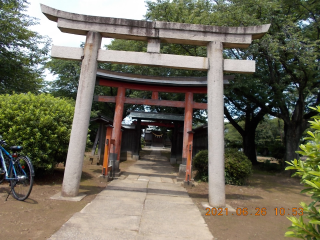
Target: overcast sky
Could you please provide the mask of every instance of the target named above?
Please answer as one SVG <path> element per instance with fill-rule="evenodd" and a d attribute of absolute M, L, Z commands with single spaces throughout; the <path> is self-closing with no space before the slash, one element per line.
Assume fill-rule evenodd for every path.
<path fill-rule="evenodd" d="M 146 12 L 145 0 L 29 0 L 30 4 L 27 13 L 29 15 L 38 18 L 40 23 L 39 25 L 33 27 L 32 30 L 36 31 L 42 35 L 48 35 L 52 40 L 52 44 L 62 46 L 79 47 L 81 43 L 85 41 L 85 36 L 74 35 L 65 33 L 61 33 L 57 27 L 57 23 L 49 20 L 43 15 L 40 9 L 40 3 L 61 10 L 81 14 L 99 16 L 122 18 L 141 20 L 143 19 Z M 104 39 L 103 44 L 110 42 L 110 40 Z"/>

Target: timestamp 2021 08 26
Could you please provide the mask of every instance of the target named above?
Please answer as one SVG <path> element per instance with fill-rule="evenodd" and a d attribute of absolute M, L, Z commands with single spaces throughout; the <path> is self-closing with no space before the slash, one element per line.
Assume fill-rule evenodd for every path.
<path fill-rule="evenodd" d="M 263 207 L 262 208 L 258 207 L 256 207 L 251 213 L 248 208 L 244 207 L 245 208 L 236 208 L 236 212 L 231 212 L 226 208 L 206 208 L 206 216 L 226 216 L 230 215 L 239 216 L 266 216 L 268 212 L 267 213 L 267 208 Z M 274 207 L 274 212 L 275 216 L 286 216 L 284 215 L 291 216 L 298 216 L 296 215 L 302 216 L 303 214 L 303 208 L 299 208 L 295 207 L 286 209 L 286 208 L 281 207 L 281 208 L 276 207 L 275 209 Z"/>

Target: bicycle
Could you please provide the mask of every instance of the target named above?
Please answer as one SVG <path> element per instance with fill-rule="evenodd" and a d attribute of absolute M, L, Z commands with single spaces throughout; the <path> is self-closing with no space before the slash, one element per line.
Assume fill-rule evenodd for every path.
<path fill-rule="evenodd" d="M 11 189 L 6 199 L 7 200 L 12 191 L 14 198 L 20 201 L 23 201 L 28 198 L 31 192 L 33 185 L 33 180 L 35 175 L 33 166 L 30 159 L 26 156 L 19 154 L 24 147 L 18 146 L 11 146 L 10 150 L 14 153 L 10 154 L 2 147 L 6 145 L 5 141 L 0 139 L 0 160 L 3 170 L 0 164 L 0 184 L 5 180 L 9 182 Z"/>

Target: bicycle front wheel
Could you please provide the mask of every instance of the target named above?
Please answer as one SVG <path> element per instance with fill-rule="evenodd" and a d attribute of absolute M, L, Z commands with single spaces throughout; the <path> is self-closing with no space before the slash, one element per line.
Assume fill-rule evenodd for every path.
<path fill-rule="evenodd" d="M 10 178 L 15 178 L 12 180 L 10 180 L 10 183 L 13 195 L 15 199 L 22 201 L 26 199 L 30 194 L 32 189 L 33 183 L 33 167 L 30 161 L 27 157 L 23 156 L 19 156 L 17 159 L 13 160 L 13 166 L 10 172 Z"/>

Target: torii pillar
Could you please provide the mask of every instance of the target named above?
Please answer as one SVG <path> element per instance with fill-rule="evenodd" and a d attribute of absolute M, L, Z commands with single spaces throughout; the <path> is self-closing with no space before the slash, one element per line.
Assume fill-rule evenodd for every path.
<path fill-rule="evenodd" d="M 102 37 L 100 33 L 88 31 L 86 38 L 86 41 L 83 52 L 83 58 L 81 66 L 81 72 L 80 76 L 77 96 L 73 121 L 69 145 L 65 170 L 62 188 L 61 196 L 66 197 L 74 197 L 78 195 L 83 163 L 89 124 L 94 91 L 98 62 L 97 64 L 98 50 L 100 49 Z"/>
<path fill-rule="evenodd" d="M 209 59 L 209 66 L 207 74 L 207 94 L 208 110 L 207 108 L 208 116 L 208 159 L 210 159 L 208 164 L 209 188 L 209 204 L 215 207 L 225 207 L 225 180 L 224 157 L 224 110 L 223 87 L 223 46 L 221 42 L 210 42 L 207 46 L 207 56 Z"/>

